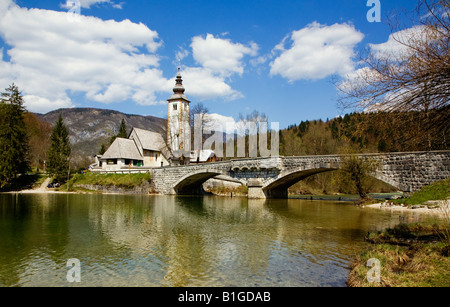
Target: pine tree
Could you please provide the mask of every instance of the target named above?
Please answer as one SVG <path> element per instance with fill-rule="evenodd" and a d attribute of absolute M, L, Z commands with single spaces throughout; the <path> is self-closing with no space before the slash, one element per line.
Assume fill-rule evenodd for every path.
<path fill-rule="evenodd" d="M 110 145 L 114 142 L 116 138 L 126 138 L 128 137 L 127 132 L 126 124 L 124 119 L 122 119 L 119 129 L 119 130 L 118 134 L 114 135 L 110 140 Z"/>
<path fill-rule="evenodd" d="M 27 133 L 23 115 L 25 112 L 23 105 L 23 99 L 17 86 L 13 84 L 1 94 L 0 107 L 0 188 L 4 187 L 20 174 L 26 173 L 29 169 L 29 162 L 28 153 L 29 149 Z"/>
<path fill-rule="evenodd" d="M 63 122 L 62 116 L 60 115 L 53 129 L 50 140 L 51 140 L 51 145 L 48 154 L 48 158 L 47 169 L 50 174 L 55 177 L 58 181 L 63 182 L 65 181 L 70 170 L 70 160 L 71 148 L 69 140 L 69 135 L 67 130 Z"/>
<path fill-rule="evenodd" d="M 98 153 L 98 155 L 102 155 L 106 152 L 106 148 L 105 144 L 102 144 L 100 149 Z"/>
<path fill-rule="evenodd" d="M 124 119 L 122 119 L 121 123 L 117 137 L 122 138 L 127 138 L 128 134 L 127 136 L 127 131 L 126 124 Z"/>

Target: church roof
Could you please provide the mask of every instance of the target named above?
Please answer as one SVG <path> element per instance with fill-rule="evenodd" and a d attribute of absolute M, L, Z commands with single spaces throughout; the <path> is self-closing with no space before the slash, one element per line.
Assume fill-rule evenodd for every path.
<path fill-rule="evenodd" d="M 133 129 L 137 136 L 138 140 L 137 140 L 140 144 L 144 150 L 148 150 L 157 152 L 161 152 L 166 158 L 170 158 L 170 151 L 167 147 L 167 145 L 164 140 L 161 134 L 154 132 L 142 129 L 137 128 L 133 128 Z M 133 132 L 130 134 L 133 135 Z"/>
<path fill-rule="evenodd" d="M 133 128 L 137 136 L 138 137 L 143 149 L 147 150 L 156 151 L 161 151 L 161 148 L 165 147 L 166 145 L 164 140 L 161 134 L 146 130 L 137 128 Z"/>
<path fill-rule="evenodd" d="M 102 155 L 102 160 L 109 159 L 121 159 L 140 160 L 144 160 L 140 153 L 138 149 L 134 140 L 120 138 L 116 138 L 115 140 L 106 152 Z"/>

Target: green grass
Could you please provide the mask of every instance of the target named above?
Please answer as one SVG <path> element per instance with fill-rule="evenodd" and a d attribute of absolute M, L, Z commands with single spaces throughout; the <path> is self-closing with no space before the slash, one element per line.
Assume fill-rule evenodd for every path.
<path fill-rule="evenodd" d="M 424 204 L 428 201 L 440 200 L 444 200 L 450 197 L 450 178 L 445 180 L 439 181 L 430 185 L 424 187 L 419 191 L 415 193 L 408 198 L 397 200 L 394 201 L 397 203 L 403 203 L 409 205 L 420 205 Z"/>
<path fill-rule="evenodd" d="M 113 186 L 130 189 L 137 187 L 147 182 L 151 181 L 151 176 L 149 173 L 137 174 L 102 174 L 88 173 L 86 174 L 77 174 L 73 177 L 71 179 L 69 183 L 71 187 L 75 187 L 83 185 L 92 185 L 109 186 Z M 61 189 L 65 189 L 62 186 Z"/>
<path fill-rule="evenodd" d="M 374 233 L 371 234 L 365 239 L 373 244 L 369 248 L 356 257 L 352 265 L 352 270 L 347 281 L 347 285 L 353 287 L 450 287 L 450 257 L 448 256 L 449 242 L 442 236 L 444 229 L 435 225 L 428 225 L 415 224 L 411 225 L 400 225 L 382 232 Z M 378 283 L 369 283 L 367 279 L 367 274 L 370 269 L 367 265 L 368 260 L 374 258 L 380 261 L 380 273 L 381 281 Z"/>

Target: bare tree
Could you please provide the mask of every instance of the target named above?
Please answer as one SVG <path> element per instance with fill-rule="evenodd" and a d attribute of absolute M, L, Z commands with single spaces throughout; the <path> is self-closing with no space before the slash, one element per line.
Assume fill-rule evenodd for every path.
<path fill-rule="evenodd" d="M 190 109 L 190 121 L 191 127 L 194 127 L 194 121 L 195 115 L 200 115 L 202 120 L 206 120 L 206 116 L 204 115 L 208 114 L 209 110 L 206 106 L 203 105 L 203 103 L 195 103 Z"/>
<path fill-rule="evenodd" d="M 433 109 L 444 109 L 439 118 L 434 117 L 428 124 L 439 129 L 445 129 L 450 118 L 449 106 L 450 96 L 450 56 L 449 52 L 450 32 L 450 5 L 448 0 L 420 0 L 416 9 L 411 18 L 415 25 L 409 28 L 400 26 L 394 22 L 390 22 L 392 33 L 388 42 L 381 48 L 372 46 L 367 55 L 362 60 L 363 66 L 344 81 L 337 84 L 338 88 L 342 94 L 339 103 L 345 109 L 397 112 L 416 111 L 422 111 L 426 114 Z"/>
<path fill-rule="evenodd" d="M 195 124 L 199 125 L 197 129 L 201 128 L 201 133 L 202 134 L 201 141 L 200 147 L 202 147 L 205 141 L 206 137 L 203 133 L 203 129 L 211 122 L 211 118 L 208 118 L 209 109 L 202 103 L 195 103 L 190 109 L 190 115 L 191 137 L 191 144 L 194 145 L 193 149 L 204 149 L 202 148 L 195 148 L 195 134 L 200 132 L 200 131 L 196 131 L 195 126 Z M 201 122 L 195 123 L 195 120 L 195 119 L 197 115 L 197 120 Z"/>

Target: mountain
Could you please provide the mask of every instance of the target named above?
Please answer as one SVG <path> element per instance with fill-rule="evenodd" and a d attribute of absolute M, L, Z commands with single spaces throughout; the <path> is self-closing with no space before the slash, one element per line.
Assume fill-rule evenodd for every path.
<path fill-rule="evenodd" d="M 73 159 L 74 163 L 78 166 L 86 166 L 92 157 L 99 152 L 102 144 L 109 145 L 109 140 L 113 135 L 117 134 L 122 118 L 126 123 L 128 133 L 134 128 L 139 128 L 148 130 L 162 134 L 163 138 L 166 139 L 167 120 L 162 118 L 151 116 L 131 115 L 112 110 L 89 108 L 72 108 L 70 109 L 61 109 L 44 114 L 36 114 L 39 119 L 54 125 L 60 114 L 69 132 L 70 141 L 72 145 Z"/>

